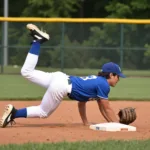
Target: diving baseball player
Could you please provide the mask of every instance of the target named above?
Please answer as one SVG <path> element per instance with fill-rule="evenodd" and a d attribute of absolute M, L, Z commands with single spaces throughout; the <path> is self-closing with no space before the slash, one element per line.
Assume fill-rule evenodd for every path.
<path fill-rule="evenodd" d="M 84 77 L 74 76 L 70 76 L 60 71 L 56 72 L 49 72 L 49 73 L 38 70 L 35 69 L 39 57 L 40 51 L 40 45 L 50 39 L 49 35 L 43 31 L 39 30 L 39 28 L 33 24 L 27 24 L 27 28 L 30 32 L 33 38 L 32 45 L 28 53 L 25 61 L 23 66 L 21 70 L 21 75 L 25 78 L 32 82 L 45 88 L 46 90 L 41 102 L 38 106 L 32 106 L 24 108 L 17 109 L 12 105 L 10 104 L 6 106 L 4 113 L 0 121 L 0 125 L 2 128 L 6 127 L 10 123 L 11 123 L 17 118 L 35 118 L 39 117 L 42 118 L 46 118 L 52 114 L 57 108 L 61 102 L 64 96 L 68 96 L 70 99 L 78 101 L 78 107 L 81 118 L 84 125 L 88 125 L 89 123 L 86 114 L 86 103 L 90 100 L 96 100 L 100 111 L 105 119 L 109 122 L 119 122 L 119 121 L 113 110 L 109 104 L 108 95 L 110 91 L 110 86 L 114 87 L 118 82 L 120 77 L 126 77 L 121 72 L 120 67 L 116 64 L 112 62 L 107 63 L 102 66 L 102 70 L 96 75 L 92 75 Z"/>

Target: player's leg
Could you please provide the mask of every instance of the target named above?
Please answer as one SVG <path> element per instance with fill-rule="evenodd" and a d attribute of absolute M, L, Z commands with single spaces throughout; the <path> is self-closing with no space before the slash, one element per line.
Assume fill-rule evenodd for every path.
<path fill-rule="evenodd" d="M 54 72 L 53 82 L 51 83 L 43 97 L 41 104 L 37 106 L 33 106 L 25 108 L 19 109 L 15 109 L 13 105 L 8 105 L 5 110 L 5 112 L 1 120 L 0 125 L 1 127 L 5 127 L 11 122 L 15 119 L 18 118 L 37 118 L 37 117 L 41 118 L 45 118 L 49 116 L 52 112 L 56 110 L 57 106 L 58 107 L 62 100 L 64 96 L 71 92 L 71 85 L 68 84 L 68 76 L 65 74 L 60 72 L 56 72 L 55 74 Z"/>
<path fill-rule="evenodd" d="M 67 81 L 68 76 L 63 73 L 59 72 L 51 73 L 46 73 L 41 71 L 35 70 L 35 67 L 37 63 L 40 48 L 40 44 L 44 41 L 48 40 L 46 33 L 44 33 L 38 29 L 37 28 L 36 26 L 29 26 L 32 28 L 31 31 L 32 34 L 35 39 L 29 52 L 26 59 L 21 71 L 22 75 L 29 80 L 46 88 L 48 88 L 44 96 L 40 105 L 38 106 L 33 106 L 16 110 L 13 105 L 7 105 L 7 106 L 1 120 L 0 121 L 0 126 L 3 127 L 7 126 L 9 122 L 11 122 L 16 118 L 39 117 L 41 117 L 41 118 L 49 116 L 59 105 L 63 97 L 69 93 L 71 88 L 68 84 L 68 79 Z M 35 32 L 33 34 L 32 30 L 33 31 Z"/>
<path fill-rule="evenodd" d="M 35 83 L 43 87 L 48 88 L 48 86 L 50 82 L 51 78 L 51 74 L 49 73 L 44 72 L 39 70 L 35 70 L 36 65 L 38 61 L 38 59 L 40 52 L 40 45 L 44 42 L 50 39 L 48 34 L 44 32 L 39 30 L 38 27 L 32 24 L 28 24 L 27 27 L 30 31 L 33 38 L 32 46 L 31 47 L 28 54 L 27 55 L 26 59 L 22 68 L 21 71 L 22 76 L 34 83 Z"/>
<path fill-rule="evenodd" d="M 53 74 L 53 80 L 50 85 L 45 94 L 40 105 L 39 106 L 35 106 L 29 107 L 27 109 L 27 117 L 36 117 L 45 118 L 47 117 L 58 107 L 62 100 L 64 96 L 71 92 L 71 85 L 68 84 L 68 76 L 65 74 L 61 72 L 57 72 Z"/>

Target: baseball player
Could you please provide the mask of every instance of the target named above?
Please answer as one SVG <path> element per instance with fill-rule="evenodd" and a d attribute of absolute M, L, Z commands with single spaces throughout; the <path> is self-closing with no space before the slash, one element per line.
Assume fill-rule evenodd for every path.
<path fill-rule="evenodd" d="M 102 66 L 102 70 L 96 75 L 92 75 L 84 77 L 74 76 L 70 76 L 60 71 L 56 72 L 49 72 L 51 73 L 41 71 L 35 69 L 38 59 L 40 52 L 40 45 L 50 39 L 49 34 L 38 29 L 38 27 L 33 24 L 27 24 L 27 28 L 30 32 L 33 38 L 32 45 L 28 53 L 25 61 L 23 66 L 21 70 L 21 75 L 25 78 L 32 82 L 45 88 L 46 90 L 41 102 L 38 106 L 32 106 L 25 108 L 17 109 L 12 105 L 10 104 L 5 107 L 4 113 L 0 121 L 0 125 L 2 128 L 6 127 L 10 123 L 11 123 L 17 118 L 35 118 L 39 117 L 42 118 L 46 118 L 54 112 L 61 102 L 64 97 L 67 96 L 71 99 L 78 101 L 78 108 L 82 121 L 84 125 L 89 125 L 89 123 L 86 114 L 86 103 L 91 100 L 96 100 L 100 111 L 104 117 L 108 122 L 119 122 L 119 121 L 113 110 L 110 105 L 108 99 L 108 95 L 110 91 L 110 86 L 114 87 L 119 80 L 119 76 L 125 78 L 125 75 L 121 73 L 120 67 L 116 64 L 112 62 L 108 62 Z"/>

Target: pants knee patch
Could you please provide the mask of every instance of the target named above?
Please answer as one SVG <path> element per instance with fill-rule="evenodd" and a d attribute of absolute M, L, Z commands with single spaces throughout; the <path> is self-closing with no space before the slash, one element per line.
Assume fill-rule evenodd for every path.
<path fill-rule="evenodd" d="M 48 117 L 48 113 L 47 113 L 40 108 L 40 118 L 47 118 Z"/>
<path fill-rule="evenodd" d="M 21 69 L 21 75 L 26 78 L 30 78 L 32 74 L 32 71 L 27 70 L 23 69 Z"/>

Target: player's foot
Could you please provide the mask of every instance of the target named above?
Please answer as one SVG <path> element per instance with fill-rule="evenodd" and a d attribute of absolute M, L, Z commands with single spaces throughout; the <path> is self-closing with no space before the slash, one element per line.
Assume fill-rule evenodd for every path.
<path fill-rule="evenodd" d="M 40 42 L 41 44 L 49 40 L 50 38 L 49 34 L 47 34 L 47 33 L 40 30 L 36 25 L 32 24 L 27 24 L 27 29 L 29 29 L 31 33 L 30 34 L 34 39 L 35 40 Z"/>
<path fill-rule="evenodd" d="M 5 128 L 10 122 L 11 126 L 14 121 L 13 116 L 16 111 L 16 110 L 13 105 L 10 104 L 6 106 L 4 112 L 4 113 L 1 119 L 0 120 L 0 126 L 1 128 Z"/>

